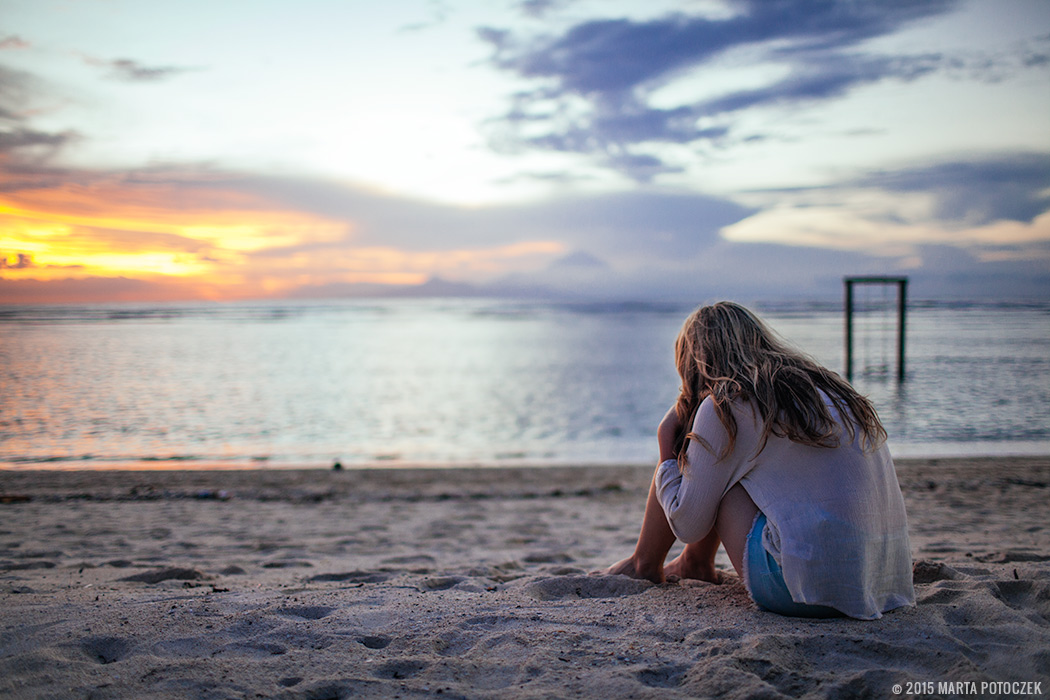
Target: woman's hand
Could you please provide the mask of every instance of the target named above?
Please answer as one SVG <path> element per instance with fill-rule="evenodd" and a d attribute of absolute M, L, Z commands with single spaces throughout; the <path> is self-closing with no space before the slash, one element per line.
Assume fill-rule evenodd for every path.
<path fill-rule="evenodd" d="M 669 459 L 676 459 L 675 442 L 681 428 L 681 424 L 676 411 L 676 405 L 672 405 L 670 409 L 661 421 L 657 430 L 657 436 L 661 463 Z"/>

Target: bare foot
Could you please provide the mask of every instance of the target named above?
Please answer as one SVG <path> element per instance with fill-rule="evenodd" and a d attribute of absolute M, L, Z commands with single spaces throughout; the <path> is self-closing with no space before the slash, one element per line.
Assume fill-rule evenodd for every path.
<path fill-rule="evenodd" d="M 695 579 L 717 584 L 722 583 L 722 576 L 712 563 L 690 561 L 685 559 L 684 553 L 667 563 L 664 569 L 665 576 L 669 579 L 673 577 L 677 579 Z"/>
<path fill-rule="evenodd" d="M 629 557 L 603 570 L 592 572 L 592 575 L 625 575 L 637 579 L 648 580 L 658 584 L 666 582 L 663 569 L 641 571 L 633 557 Z"/>

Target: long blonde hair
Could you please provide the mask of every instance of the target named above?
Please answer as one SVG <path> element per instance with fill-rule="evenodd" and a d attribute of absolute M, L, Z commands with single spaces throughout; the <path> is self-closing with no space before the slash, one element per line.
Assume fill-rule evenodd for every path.
<path fill-rule="evenodd" d="M 691 431 L 695 416 L 702 401 L 709 396 L 730 440 L 717 458 L 724 458 L 734 450 L 738 427 L 729 404 L 736 399 L 751 400 L 756 407 L 762 426 L 761 440 L 754 456 L 762 451 L 771 434 L 807 445 L 830 448 L 839 446 L 839 427 L 820 392 L 825 393 L 841 417 L 851 443 L 860 429 L 864 449 L 876 449 L 886 438 L 886 433 L 871 402 L 839 376 L 783 342 L 753 312 L 734 302 L 721 302 L 696 309 L 685 321 L 675 345 L 676 363 L 681 382 L 681 391 L 675 409 L 681 427 L 674 446 L 681 466 L 687 465 L 686 450 L 690 439 L 696 440 L 710 451 L 714 452 L 707 440 Z"/>

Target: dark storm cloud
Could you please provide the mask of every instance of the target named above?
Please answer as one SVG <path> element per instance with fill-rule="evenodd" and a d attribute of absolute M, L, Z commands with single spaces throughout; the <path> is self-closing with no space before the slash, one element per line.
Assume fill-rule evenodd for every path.
<path fill-rule="evenodd" d="M 896 0 L 861 2 L 842 0 L 747 0 L 734 4 L 739 13 L 725 19 L 679 14 L 644 22 L 625 19 L 604 19 L 580 23 L 559 36 L 523 39 L 504 29 L 482 28 L 478 34 L 494 47 L 493 63 L 503 69 L 542 83 L 536 89 L 518 94 L 500 123 L 508 130 L 493 140 L 503 147 L 539 148 L 600 155 L 607 165 L 644 181 L 667 166 L 650 155 L 642 168 L 628 153 L 633 145 L 656 142 L 685 143 L 722 140 L 729 134 L 730 126 L 698 128 L 698 120 L 757 107 L 834 99 L 855 87 L 891 78 L 909 80 L 946 66 L 947 58 L 937 55 L 882 57 L 857 53 L 860 42 L 895 32 L 905 24 L 944 13 L 957 6 L 957 0 Z M 755 50 L 762 59 L 790 69 L 788 76 L 758 89 L 736 91 L 714 98 L 663 110 L 648 103 L 647 94 L 690 69 L 706 64 L 730 50 L 743 47 Z M 582 114 L 578 107 L 581 101 L 588 108 Z"/>
<path fill-rule="evenodd" d="M 894 192 L 929 192 L 937 198 L 937 217 L 949 221 L 963 221 L 974 224 L 985 224 L 1001 220 L 1010 220 L 1029 223 L 1038 216 L 1050 210 L 1050 153 L 1019 153 L 974 160 L 946 162 L 892 172 L 873 173 L 852 183 L 865 187 L 872 187 Z"/>

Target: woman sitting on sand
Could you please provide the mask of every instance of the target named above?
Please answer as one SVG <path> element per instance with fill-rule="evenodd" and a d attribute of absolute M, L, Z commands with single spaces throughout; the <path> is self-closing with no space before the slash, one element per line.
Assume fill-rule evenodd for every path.
<path fill-rule="evenodd" d="M 780 342 L 754 314 L 738 304 L 723 302 L 697 309 L 686 321 L 676 341 L 676 365 L 682 382 L 680 395 L 657 429 L 661 462 L 653 478 L 635 554 L 604 571 L 662 582 L 669 576 L 719 582 L 713 561 L 720 541 L 754 601 L 762 608 L 788 616 L 823 617 L 843 614 L 862 619 L 879 618 L 883 612 L 915 602 L 904 502 L 885 441 L 887 436 L 871 403 L 837 375 Z M 681 555 L 664 566 L 664 561 L 676 537 L 687 543 Z"/>

